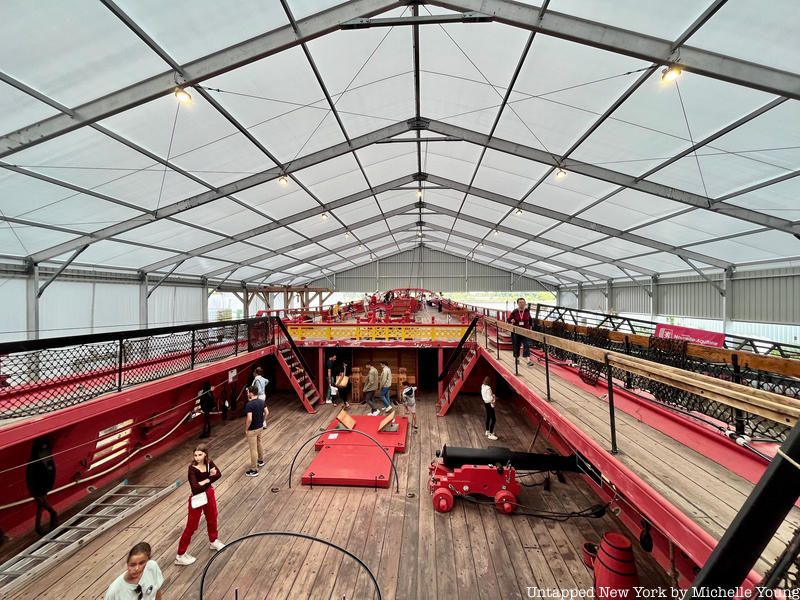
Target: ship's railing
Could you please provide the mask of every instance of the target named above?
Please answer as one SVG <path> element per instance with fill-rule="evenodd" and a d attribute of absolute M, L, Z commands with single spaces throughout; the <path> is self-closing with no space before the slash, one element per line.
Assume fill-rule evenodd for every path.
<path fill-rule="evenodd" d="M 42 414 L 84 402 L 105 394 L 193 369 L 198 365 L 216 361 L 272 344 L 274 340 L 274 321 L 268 318 L 253 319 L 188 325 L 4 343 L 0 344 L 0 419 L 16 418 Z"/>
<path fill-rule="evenodd" d="M 297 341 L 317 341 L 340 340 L 367 341 L 439 341 L 458 342 L 467 330 L 468 324 L 423 323 L 286 323 L 287 328 L 293 338 Z"/>
<path fill-rule="evenodd" d="M 617 316 L 539 304 L 531 309 L 535 331 L 555 337 L 582 343 L 734 383 L 800 400 L 800 360 L 790 358 L 800 347 L 772 342 L 727 336 L 726 345 L 735 344 L 735 348 L 718 348 L 653 337 L 657 323 Z M 702 415 L 733 427 L 738 435 L 746 435 L 754 439 L 782 441 L 788 430 L 786 425 L 712 400 L 700 394 L 650 382 L 612 364 L 614 377 L 625 382 L 626 387 L 644 389 L 653 400 L 669 407 Z M 584 375 L 591 377 L 599 372 L 600 366 L 597 362 L 558 347 L 550 347 L 553 357 L 578 367 Z M 449 305 L 459 312 L 466 310 L 483 315 L 493 330 L 495 320 L 504 323 L 507 312 L 455 303 Z M 753 352 L 754 347 L 763 353 Z"/>

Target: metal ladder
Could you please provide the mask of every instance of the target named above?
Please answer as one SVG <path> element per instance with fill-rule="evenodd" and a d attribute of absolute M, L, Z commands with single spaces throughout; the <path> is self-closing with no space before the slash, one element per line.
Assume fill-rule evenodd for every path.
<path fill-rule="evenodd" d="M 124 519 L 173 491 L 181 484 L 179 480 L 169 487 L 128 485 L 126 480 L 105 494 L 11 559 L 0 565 L 0 591 L 7 593 L 12 589 L 37 576 L 57 561 L 61 561 L 76 551 L 85 544 Z"/>

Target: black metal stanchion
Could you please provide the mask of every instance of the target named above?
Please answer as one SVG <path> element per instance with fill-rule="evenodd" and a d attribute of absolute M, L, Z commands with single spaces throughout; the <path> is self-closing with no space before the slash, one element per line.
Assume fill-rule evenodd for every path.
<path fill-rule="evenodd" d="M 545 359 L 546 390 L 546 397 L 548 402 L 552 401 L 551 400 L 550 382 L 549 363 L 549 347 L 547 343 L 545 338 L 543 344 Z"/>
<path fill-rule="evenodd" d="M 618 452 L 616 434 L 614 399 L 612 369 L 609 361 L 608 354 L 606 354 L 605 359 L 607 386 L 610 421 L 611 445 L 611 454 L 617 454 Z"/>
<path fill-rule="evenodd" d="M 500 345 L 499 338 L 499 325 L 500 324 L 496 323 L 496 357 L 499 361 L 499 349 Z"/>
<path fill-rule="evenodd" d="M 630 389 L 633 387 L 632 382 L 632 375 L 630 372 L 626 372 L 625 381 L 624 385 L 626 389 Z M 625 337 L 624 343 L 625 355 L 631 355 L 631 348 L 630 341 L 627 335 Z"/>
<path fill-rule="evenodd" d="M 515 375 L 519 376 L 519 356 L 514 356 L 515 364 Z"/>
<path fill-rule="evenodd" d="M 800 487 L 800 425 L 795 424 L 777 453 L 712 552 L 686 594 L 685 599 L 708 597 L 710 591 L 717 593 L 717 598 L 734 597 L 733 593 L 745 579 L 797 500 Z"/>

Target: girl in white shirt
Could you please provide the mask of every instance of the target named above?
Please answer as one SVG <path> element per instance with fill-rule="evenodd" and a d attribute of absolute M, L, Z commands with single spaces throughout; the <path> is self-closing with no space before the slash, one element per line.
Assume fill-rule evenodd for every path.
<path fill-rule="evenodd" d="M 133 547 L 128 555 L 126 563 L 127 570 L 114 581 L 108 589 L 105 596 L 105 600 L 161 600 L 162 596 L 160 590 L 164 580 L 162 572 L 155 561 L 150 559 L 151 553 L 151 546 L 145 542 L 140 542 Z"/>
<path fill-rule="evenodd" d="M 484 378 L 481 389 L 481 393 L 486 412 L 486 428 L 485 435 L 490 440 L 496 440 L 499 438 L 494 435 L 494 429 L 496 422 L 495 406 L 496 398 L 490 386 L 490 379 L 488 376 Z"/>

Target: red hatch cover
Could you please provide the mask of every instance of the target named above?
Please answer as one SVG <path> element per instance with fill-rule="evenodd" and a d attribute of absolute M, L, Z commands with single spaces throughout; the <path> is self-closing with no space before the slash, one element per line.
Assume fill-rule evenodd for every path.
<path fill-rule="evenodd" d="M 405 453 L 408 428 L 408 417 L 395 417 L 395 422 L 398 426 L 398 432 L 379 432 L 378 428 L 384 416 L 353 415 L 356 422 L 355 429 L 364 432 L 379 441 L 381 445 L 393 449 L 398 453 Z M 336 446 L 340 445 L 359 446 L 376 446 L 374 442 L 365 436 L 351 433 L 345 429 L 321 435 L 315 443 L 315 449 L 319 450 L 326 445 Z M 338 422 L 335 418 L 326 428 L 333 429 L 337 427 Z"/>
<path fill-rule="evenodd" d="M 373 445 L 329 445 L 325 444 L 318 453 L 302 477 L 302 485 L 333 485 L 389 488 L 391 474 L 391 461 L 381 449 Z M 386 448 L 386 452 L 393 458 L 394 454 L 394 448 Z M 350 437 L 361 437 L 356 435 Z"/>

